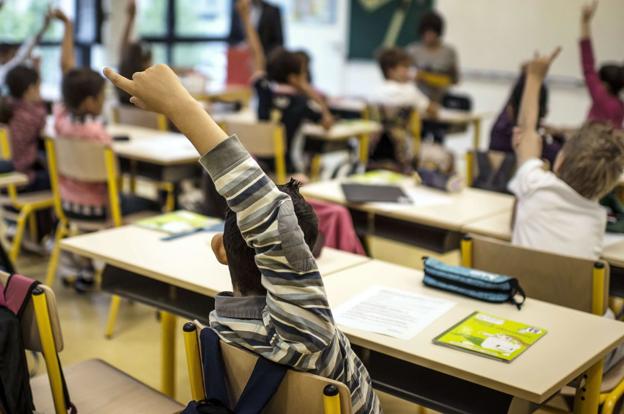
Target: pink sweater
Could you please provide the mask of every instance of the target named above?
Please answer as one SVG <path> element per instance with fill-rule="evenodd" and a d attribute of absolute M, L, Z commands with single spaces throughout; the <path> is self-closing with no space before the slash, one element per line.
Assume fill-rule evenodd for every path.
<path fill-rule="evenodd" d="M 592 100 L 592 104 L 587 119 L 591 121 L 609 122 L 616 128 L 622 128 L 624 120 L 624 103 L 617 97 L 610 94 L 601 81 L 595 67 L 595 63 L 593 49 L 591 39 L 587 38 L 580 41 L 580 47 L 582 66 L 584 76 L 587 87 Z"/>
<path fill-rule="evenodd" d="M 96 120 L 86 120 L 84 123 L 73 119 L 70 114 L 64 106 L 59 105 L 54 109 L 55 119 L 55 128 L 57 135 L 66 138 L 77 139 L 108 144 L 112 143 L 112 138 L 106 131 L 103 124 Z M 60 176 L 59 180 L 61 195 L 63 201 L 90 207 L 106 207 L 108 203 L 107 183 L 88 183 L 66 177 Z"/>

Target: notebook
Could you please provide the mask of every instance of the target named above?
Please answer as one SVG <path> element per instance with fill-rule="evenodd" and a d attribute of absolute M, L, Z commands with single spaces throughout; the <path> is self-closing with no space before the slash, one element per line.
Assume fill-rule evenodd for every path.
<path fill-rule="evenodd" d="M 406 194 L 401 187 L 390 185 L 378 185 L 350 183 L 345 183 L 341 185 L 344 194 L 347 201 L 351 203 L 380 202 L 385 202 L 407 204 L 411 204 L 412 200 Z"/>

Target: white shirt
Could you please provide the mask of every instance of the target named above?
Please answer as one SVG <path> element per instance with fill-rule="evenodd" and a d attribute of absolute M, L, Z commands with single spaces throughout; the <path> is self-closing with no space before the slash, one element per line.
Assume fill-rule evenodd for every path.
<path fill-rule="evenodd" d="M 415 84 L 411 82 L 403 83 L 386 79 L 381 86 L 377 89 L 372 98 L 372 101 L 379 104 L 391 106 L 411 106 L 423 110 L 429 106 L 429 99 L 417 88 Z"/>
<path fill-rule="evenodd" d="M 513 244 L 564 255 L 597 260 L 602 252 L 604 235 L 606 226 L 606 210 L 597 203 L 582 196 L 551 172 L 543 171 L 543 161 L 536 159 L 532 159 L 525 162 L 518 170 L 508 186 L 509 190 L 516 195 L 518 202 L 512 240 Z"/>

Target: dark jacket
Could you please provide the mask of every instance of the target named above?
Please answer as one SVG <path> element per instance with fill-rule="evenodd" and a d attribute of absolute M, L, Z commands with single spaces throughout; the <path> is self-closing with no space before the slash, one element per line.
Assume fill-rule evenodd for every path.
<path fill-rule="evenodd" d="M 258 23 L 257 29 L 259 37 L 265 53 L 267 56 L 274 48 L 284 46 L 283 30 L 281 12 L 279 8 L 261 0 L 261 14 Z M 244 29 L 238 13 L 234 10 L 232 14 L 231 29 L 228 39 L 228 41 L 232 46 L 245 40 Z"/>

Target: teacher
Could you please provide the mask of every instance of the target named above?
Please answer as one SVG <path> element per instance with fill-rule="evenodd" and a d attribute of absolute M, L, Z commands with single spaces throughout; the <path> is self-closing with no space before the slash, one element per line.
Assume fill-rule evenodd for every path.
<path fill-rule="evenodd" d="M 251 19 L 257 30 L 264 52 L 268 55 L 275 49 L 284 45 L 282 21 L 281 12 L 279 8 L 262 0 L 253 0 L 251 3 Z M 230 34 L 228 38 L 230 45 L 234 45 L 242 42 L 245 38 L 242 23 L 238 14 L 233 11 L 232 16 Z"/>

